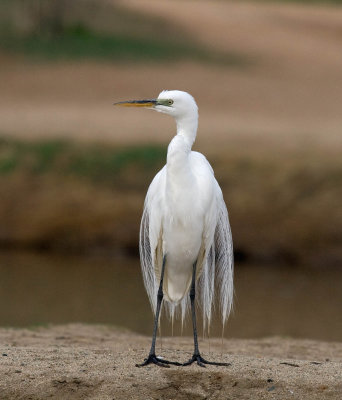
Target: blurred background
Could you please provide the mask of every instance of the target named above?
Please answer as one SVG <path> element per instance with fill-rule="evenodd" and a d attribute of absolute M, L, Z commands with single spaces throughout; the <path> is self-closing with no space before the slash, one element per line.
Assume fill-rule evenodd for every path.
<path fill-rule="evenodd" d="M 342 1 L 252 1 L 172 0 L 1 0 L 0 8 L 0 325 L 5 326 L 32 326 L 44 324 L 76 322 L 113 324 L 146 334 L 151 334 L 152 317 L 140 274 L 138 247 L 138 231 L 145 193 L 152 178 L 165 162 L 167 146 L 175 132 L 175 124 L 171 118 L 146 110 L 112 108 L 113 101 L 156 97 L 163 88 L 189 91 L 197 100 L 200 116 L 198 137 L 194 147 L 205 154 L 213 166 L 229 209 L 235 248 L 236 270 L 235 310 L 225 331 L 225 337 L 259 337 L 271 335 L 302 337 L 326 340 L 342 340 L 342 206 L 342 111 Z M 163 334 L 171 334 L 170 326 L 163 320 Z M 222 335 L 218 323 L 212 330 L 212 335 Z M 177 325 L 174 334 L 181 334 Z"/>

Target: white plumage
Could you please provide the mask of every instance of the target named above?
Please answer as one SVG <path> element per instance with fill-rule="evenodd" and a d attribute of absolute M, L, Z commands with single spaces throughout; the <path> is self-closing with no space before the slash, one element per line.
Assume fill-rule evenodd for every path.
<path fill-rule="evenodd" d="M 197 260 L 196 275 L 199 302 L 203 310 L 203 319 L 204 327 L 209 327 L 215 295 L 219 297 L 220 308 L 224 325 L 231 310 L 233 295 L 233 247 L 228 215 L 220 187 L 214 176 L 213 169 L 203 155 L 191 150 L 197 132 L 198 116 L 197 106 L 192 96 L 183 91 L 163 91 L 154 102 L 153 109 L 173 116 L 177 124 L 177 134 L 169 144 L 166 164 L 153 180 L 146 195 L 140 231 L 140 253 L 142 270 L 145 286 L 154 312 L 156 311 L 157 297 L 163 258 L 166 254 L 166 261 L 163 288 L 165 304 L 171 317 L 179 308 L 183 322 L 189 303 L 188 293 L 191 283 L 193 265 Z"/>

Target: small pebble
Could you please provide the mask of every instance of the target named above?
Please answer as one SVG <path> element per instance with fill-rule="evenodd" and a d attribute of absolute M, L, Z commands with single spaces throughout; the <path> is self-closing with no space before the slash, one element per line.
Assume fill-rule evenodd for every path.
<path fill-rule="evenodd" d="M 279 364 L 295 367 L 299 367 L 299 365 L 294 363 L 286 362 L 282 362 Z"/>
<path fill-rule="evenodd" d="M 275 386 L 272 386 L 270 387 L 266 390 L 270 392 L 275 390 Z"/>

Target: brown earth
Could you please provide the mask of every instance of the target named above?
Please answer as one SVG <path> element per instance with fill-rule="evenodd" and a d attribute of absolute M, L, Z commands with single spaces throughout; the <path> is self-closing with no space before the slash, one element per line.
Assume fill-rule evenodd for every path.
<path fill-rule="evenodd" d="M 209 359 L 216 359 L 231 363 L 230 367 L 218 367 L 210 366 L 205 369 L 198 366 L 162 368 L 153 365 L 138 369 L 135 365 L 143 360 L 149 347 L 150 339 L 136 334 L 104 326 L 92 326 L 76 324 L 33 329 L 1 329 L 0 398 L 5 399 L 127 399 L 282 399 L 340 399 L 342 388 L 342 344 L 278 338 L 267 338 L 259 340 L 228 340 L 210 339 L 210 354 L 208 354 L 208 343 L 202 343 L 203 354 Z M 163 338 L 163 349 L 157 351 L 168 359 L 184 361 L 191 356 L 191 337 L 178 338 Z"/>

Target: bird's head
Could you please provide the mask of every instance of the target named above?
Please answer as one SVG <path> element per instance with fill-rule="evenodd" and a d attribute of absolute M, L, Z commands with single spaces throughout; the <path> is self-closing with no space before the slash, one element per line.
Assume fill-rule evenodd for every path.
<path fill-rule="evenodd" d="M 165 90 L 160 93 L 158 97 L 154 99 L 138 100 L 133 100 L 114 103 L 114 105 L 129 107 L 143 107 L 152 109 L 172 116 L 177 119 L 187 117 L 197 117 L 198 113 L 197 105 L 193 97 L 188 93 L 183 91 L 175 90 L 167 91 L 169 90 Z"/>

